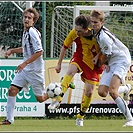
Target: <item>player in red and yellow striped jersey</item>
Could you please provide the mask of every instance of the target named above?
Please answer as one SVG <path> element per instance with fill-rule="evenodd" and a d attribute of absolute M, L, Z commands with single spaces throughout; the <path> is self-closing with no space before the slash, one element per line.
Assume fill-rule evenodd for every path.
<path fill-rule="evenodd" d="M 86 86 L 84 95 L 83 100 L 81 104 L 80 112 L 77 116 L 76 123 L 77 126 L 83 126 L 83 118 L 85 114 L 86 111 L 90 105 L 92 98 L 92 94 L 95 86 L 99 81 L 99 74 L 101 74 L 103 70 L 103 66 L 101 67 L 96 66 L 92 61 L 95 56 L 99 53 L 100 49 L 94 37 L 92 35 L 90 27 L 89 29 L 90 23 L 90 17 L 86 15 L 81 15 L 75 18 L 75 28 L 70 31 L 68 35 L 64 41 L 61 51 L 56 69 L 56 72 L 60 74 L 62 61 L 66 52 L 69 47 L 75 43 L 76 47 L 75 51 L 70 61 L 70 63 L 68 67 L 68 70 L 61 83 L 63 95 L 58 97 L 57 96 L 57 100 L 52 102 L 48 107 L 48 109 L 54 109 L 60 106 L 60 103 L 65 92 L 66 92 L 73 77 L 76 73 L 81 73 L 81 78 L 85 85 Z"/>

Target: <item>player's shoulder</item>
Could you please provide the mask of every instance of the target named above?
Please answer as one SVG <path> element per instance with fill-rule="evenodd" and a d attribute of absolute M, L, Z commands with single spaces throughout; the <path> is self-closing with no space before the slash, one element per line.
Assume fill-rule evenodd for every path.
<path fill-rule="evenodd" d="M 74 29 L 73 29 L 69 32 L 72 34 L 76 34 L 76 30 Z"/>
<path fill-rule="evenodd" d="M 35 32 L 40 32 L 37 30 L 38 29 L 32 26 L 29 28 L 29 31 L 30 33 Z"/>
<path fill-rule="evenodd" d="M 77 34 L 75 29 L 73 29 L 69 32 L 68 37 L 72 36 L 71 37 L 73 38 L 77 37 Z"/>
<path fill-rule="evenodd" d="M 34 27 L 30 27 L 29 29 L 29 33 L 31 36 L 34 35 L 32 36 L 37 35 L 41 36 L 40 32 Z"/>
<path fill-rule="evenodd" d="M 104 29 L 101 29 L 99 36 L 100 40 L 103 40 L 110 39 L 109 34 L 108 36 L 107 31 L 106 33 Z"/>

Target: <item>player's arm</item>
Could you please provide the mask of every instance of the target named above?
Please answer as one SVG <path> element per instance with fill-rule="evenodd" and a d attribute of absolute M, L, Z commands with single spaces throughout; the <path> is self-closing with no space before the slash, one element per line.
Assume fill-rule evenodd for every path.
<path fill-rule="evenodd" d="M 43 54 L 43 52 L 41 51 L 39 51 L 35 53 L 28 59 L 17 67 L 17 72 L 21 72 L 23 68 L 24 68 L 29 64 L 33 62 Z"/>
<path fill-rule="evenodd" d="M 101 50 L 92 60 L 93 64 L 95 64 L 96 65 L 101 54 Z"/>
<path fill-rule="evenodd" d="M 31 57 L 24 62 L 26 65 L 32 63 L 33 62 L 43 54 L 43 52 L 41 51 L 37 51 L 39 52 L 34 53 Z"/>
<path fill-rule="evenodd" d="M 22 47 L 17 47 L 19 48 L 14 48 L 10 49 L 7 51 L 6 51 L 4 56 L 6 57 L 4 58 L 8 58 L 11 54 L 16 53 L 22 53 Z"/>
<path fill-rule="evenodd" d="M 112 54 L 112 45 L 113 41 L 110 37 L 106 36 L 102 38 L 101 37 L 99 44 L 100 42 L 101 54 L 102 54 L 101 58 L 98 62 L 98 65 L 99 67 L 103 65 L 103 64 L 108 65 L 108 61 L 110 57 Z"/>
<path fill-rule="evenodd" d="M 62 61 L 66 53 L 67 48 L 63 45 L 61 49 L 61 50 L 59 58 L 57 65 L 55 69 L 58 74 L 61 70 L 61 67 Z"/>
<path fill-rule="evenodd" d="M 74 30 L 75 29 L 71 30 L 65 39 L 63 43 L 63 46 L 62 46 L 59 58 L 57 65 L 55 69 L 57 73 L 60 73 L 61 69 L 61 67 L 62 61 L 65 55 L 68 48 L 73 44 L 73 40 L 77 37 L 76 31 Z"/>

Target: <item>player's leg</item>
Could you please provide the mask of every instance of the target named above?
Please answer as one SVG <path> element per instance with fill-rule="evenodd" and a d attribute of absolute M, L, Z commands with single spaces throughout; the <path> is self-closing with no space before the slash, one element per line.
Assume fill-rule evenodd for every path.
<path fill-rule="evenodd" d="M 15 75 L 15 76 L 8 91 L 7 106 L 7 113 L 6 120 L 5 120 L 1 123 L 4 125 L 10 125 L 8 124 L 14 123 L 14 114 L 13 114 L 16 101 L 16 96 L 19 91 L 21 91 L 22 87 L 20 87 L 24 85 L 21 85 L 25 83 L 25 81 L 23 81 L 23 72 L 20 73 Z"/>
<path fill-rule="evenodd" d="M 128 104 L 129 100 L 129 93 L 131 92 L 132 88 L 130 84 L 125 84 L 127 85 L 121 86 L 118 88 L 118 93 L 121 94 L 122 92 L 123 96 L 123 98 Z"/>
<path fill-rule="evenodd" d="M 119 86 L 118 91 L 119 94 L 123 94 L 123 98 L 128 103 L 129 102 L 129 98 L 128 99 L 130 91 L 132 90 L 132 88 L 130 84 L 126 84 L 122 86 Z M 112 70 L 114 71 L 114 70 L 116 71 L 116 69 L 115 66 L 113 66 L 113 69 L 112 69 L 112 65 L 110 69 L 111 69 L 107 74 L 105 71 L 104 73 L 106 73 L 106 74 L 104 75 L 105 77 L 104 78 L 102 73 L 103 81 L 100 82 L 104 82 L 105 79 L 107 79 L 108 81 L 107 83 L 110 82 L 110 77 L 112 75 L 113 72 L 112 72 Z M 123 72 L 119 70 L 122 75 L 122 73 L 126 74 L 126 72 Z M 128 69 L 128 65 L 126 69 L 124 69 L 125 70 Z M 110 96 L 110 94 L 108 93 L 108 96 Z M 121 68 L 122 68 L 122 65 L 121 65 Z M 119 68 L 119 67 L 118 68 Z M 111 73 L 110 72 L 111 72 Z M 106 76 L 105 75 L 106 75 Z M 106 85 L 106 84 L 105 84 Z M 100 90 L 100 89 L 99 90 Z M 103 92 L 104 93 L 104 92 Z"/>
<path fill-rule="evenodd" d="M 62 91 L 62 95 L 57 97 L 56 100 L 51 103 L 48 107 L 48 109 L 51 109 L 52 110 L 60 106 L 60 104 L 65 93 L 69 87 L 70 84 L 73 77 L 77 72 L 78 71 L 78 67 L 74 64 L 70 64 L 68 68 L 68 70 L 66 74 L 63 78 L 62 82 L 61 80 Z"/>
<path fill-rule="evenodd" d="M 37 101 L 41 103 L 47 100 L 48 98 L 49 100 L 49 98 L 46 92 L 44 82 L 45 81 L 44 76 L 44 72 L 36 73 L 37 72 L 33 73 L 32 73 L 27 76 L 27 79 L 29 83 L 32 87 L 32 89 Z"/>
<path fill-rule="evenodd" d="M 25 86 L 27 83 L 25 79 L 25 76 L 27 76 L 27 74 L 25 74 L 22 70 L 21 73 L 17 73 L 14 78 L 8 91 L 7 107 L 7 120 L 8 120 L 12 123 L 14 123 L 14 109 L 16 102 L 16 98 L 17 92 L 18 94 L 20 90 L 21 91 L 24 85 Z"/>
<path fill-rule="evenodd" d="M 87 109 L 88 109 L 92 100 L 92 96 L 95 85 L 99 82 L 99 71 L 97 71 L 97 68 L 95 68 L 92 70 L 88 65 L 83 62 L 82 63 L 82 71 L 83 71 L 81 75 L 81 78 L 82 80 L 85 84 L 85 90 L 81 105 L 80 109 L 80 113 L 77 115 L 76 124 L 78 126 L 83 126 L 83 119 Z"/>
<path fill-rule="evenodd" d="M 11 85 L 8 91 L 7 107 L 7 117 L 6 121 L 7 119 L 10 123 L 14 123 L 14 114 L 13 114 L 16 101 L 16 96 L 19 91 L 19 89 L 17 88 L 20 88 L 13 85 Z M 6 122 L 8 123 L 7 120 Z M 4 122 L 3 123 L 4 125 Z"/>
<path fill-rule="evenodd" d="M 118 95 L 117 90 L 117 89 L 121 83 L 121 79 L 117 76 L 119 75 L 114 75 L 112 78 L 110 85 L 110 94 L 111 96 L 115 101 L 118 107 L 122 112 L 125 117 L 126 117 L 126 121 L 127 121 L 124 126 L 133 126 L 133 118 L 127 105 L 127 104 L 122 97 Z"/>
<path fill-rule="evenodd" d="M 19 91 L 21 91 L 23 87 L 22 86 L 26 85 L 27 82 L 25 80 L 25 73 L 24 75 L 23 71 L 20 73 L 16 73 L 15 77 L 14 78 L 8 91 L 7 106 L 7 115 L 6 120 L 1 123 L 4 125 L 8 125 L 14 122 L 14 109 L 16 101 L 16 96 L 18 92 L 19 94 Z"/>
<path fill-rule="evenodd" d="M 86 85 L 85 91 L 83 97 L 83 99 L 81 105 L 79 114 L 77 114 L 76 125 L 77 126 L 83 126 L 83 119 L 86 112 L 89 107 L 92 100 L 92 94 L 94 89 L 94 85 L 90 84 L 86 82 L 85 83 L 85 87 Z"/>
<path fill-rule="evenodd" d="M 125 77 L 127 73 L 128 69 L 129 68 L 122 65 L 124 64 L 119 65 L 121 64 L 114 66 L 116 65 L 114 65 L 110 67 L 110 70 L 107 74 L 105 70 L 101 77 L 100 84 L 101 85 L 109 86 L 109 93 L 112 98 L 113 98 L 116 103 L 118 107 L 122 112 L 126 118 L 127 123 L 124 125 L 129 126 L 133 126 L 133 119 L 128 107 L 126 103 L 122 97 L 120 95 L 119 97 L 118 90 L 118 89 L 122 82 L 123 85 L 125 81 Z M 101 89 L 99 85 L 98 92 Z"/>
<path fill-rule="evenodd" d="M 48 98 L 49 100 L 49 98 L 46 92 L 39 90 L 41 89 L 36 89 L 36 90 L 37 91 L 33 91 L 37 101 L 41 103 L 47 100 Z M 34 89 L 35 90 L 35 87 Z"/>
<path fill-rule="evenodd" d="M 123 94 L 123 98 L 128 105 L 129 103 L 129 93 L 131 92 L 132 88 L 130 84 L 126 84 L 126 85 L 121 86 L 118 88 L 118 92 L 119 94 Z M 110 96 L 109 91 L 107 95 L 108 96 Z M 103 92 L 101 88 L 102 93 L 104 92 L 105 94 L 105 92 L 104 90 Z M 100 90 L 100 89 L 99 88 L 99 90 Z"/>

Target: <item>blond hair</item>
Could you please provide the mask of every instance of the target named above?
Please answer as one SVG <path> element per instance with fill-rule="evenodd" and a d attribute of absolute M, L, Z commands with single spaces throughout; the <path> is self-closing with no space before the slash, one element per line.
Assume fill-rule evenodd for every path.
<path fill-rule="evenodd" d="M 92 10 L 90 16 L 93 17 L 100 19 L 100 21 L 104 20 L 105 15 L 103 11 L 99 10 Z"/>

